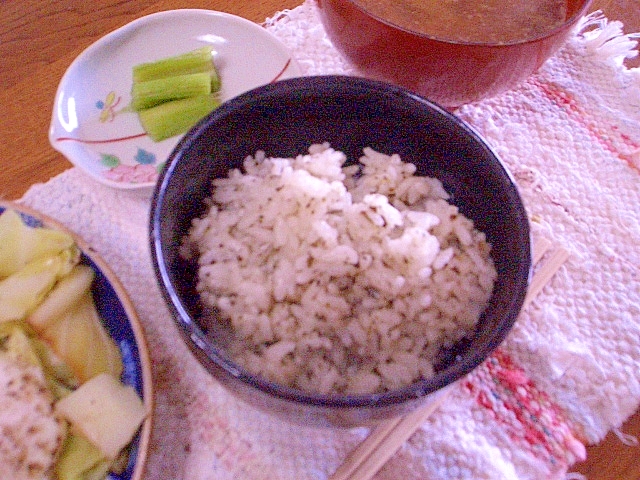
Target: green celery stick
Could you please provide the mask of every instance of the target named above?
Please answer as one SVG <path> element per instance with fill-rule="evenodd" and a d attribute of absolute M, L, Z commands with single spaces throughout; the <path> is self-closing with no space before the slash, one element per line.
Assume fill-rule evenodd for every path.
<path fill-rule="evenodd" d="M 152 62 L 142 63 L 133 67 L 133 79 L 134 83 L 172 76 L 181 75 L 192 73 L 210 72 L 213 65 L 212 56 L 213 50 L 211 46 L 206 46 L 183 54 L 165 58 Z"/>
<path fill-rule="evenodd" d="M 134 83 L 132 87 L 132 93 L 131 108 L 136 111 L 152 107 L 165 102 L 173 100 L 201 95 L 207 95 L 211 93 L 211 84 L 212 82 L 210 74 L 206 72 L 180 75 Z"/>
<path fill-rule="evenodd" d="M 219 75 L 214 65 L 210 72 L 211 82 L 211 92 L 214 93 L 219 91 L 221 87 L 221 80 Z"/>
<path fill-rule="evenodd" d="M 185 132 L 219 105 L 220 101 L 215 93 L 208 95 L 204 95 L 166 102 L 151 108 L 140 111 L 138 113 L 143 128 L 152 139 L 157 142 Z"/>

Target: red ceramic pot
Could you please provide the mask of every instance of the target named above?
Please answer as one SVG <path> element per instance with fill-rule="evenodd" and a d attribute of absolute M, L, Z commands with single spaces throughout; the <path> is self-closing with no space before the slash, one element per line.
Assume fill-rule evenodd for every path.
<path fill-rule="evenodd" d="M 453 42 L 406 30 L 373 16 L 350 0 L 318 0 L 320 16 L 329 38 L 346 59 L 366 77 L 389 82 L 405 87 L 445 107 L 453 107 L 492 96 L 515 86 L 533 73 L 562 46 L 590 5 L 591 0 L 568 0 L 566 20 L 562 25 L 537 38 L 501 44 Z"/>

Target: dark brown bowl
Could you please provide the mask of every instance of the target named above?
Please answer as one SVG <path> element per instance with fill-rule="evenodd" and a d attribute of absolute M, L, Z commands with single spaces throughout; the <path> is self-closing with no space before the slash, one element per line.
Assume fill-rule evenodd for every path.
<path fill-rule="evenodd" d="M 566 20 L 562 25 L 539 37 L 500 44 L 482 43 L 468 43 L 443 40 L 403 29 L 374 16 L 357 6 L 350 0 L 318 0 L 320 17 L 328 36 L 339 52 L 366 77 L 390 82 L 412 90 L 447 108 L 451 108 L 492 96 L 515 86 L 539 69 L 542 64 L 561 47 L 590 5 L 591 0 L 568 0 Z"/>
<path fill-rule="evenodd" d="M 431 103 L 397 86 L 355 77 L 319 76 L 287 80 L 255 89 L 222 105 L 187 134 L 172 152 L 154 192 L 150 224 L 151 253 L 159 285 L 187 344 L 206 370 L 242 400 L 288 420 L 309 425 L 356 426 L 399 415 L 434 399 L 435 395 L 478 366 L 502 341 L 516 320 L 527 290 L 531 262 L 528 219 L 516 187 L 503 165 L 487 145 L 465 123 Z M 487 234 L 498 275 L 492 296 L 471 339 L 444 353 L 435 377 L 422 380 L 400 390 L 370 395 L 314 395 L 267 381 L 239 367 L 212 338 L 216 336 L 201 320 L 202 310 L 195 288 L 197 266 L 180 258 L 180 245 L 194 218 L 202 215 L 206 208 L 205 199 L 210 196 L 212 179 L 226 176 L 229 168 L 241 168 L 245 157 L 263 149 L 268 156 L 292 157 L 305 152 L 311 144 L 326 142 L 352 159 L 358 159 L 366 145 L 386 154 L 398 153 L 404 161 L 416 164 L 418 174 L 439 178 L 464 215 L 474 220 L 476 227 Z"/>

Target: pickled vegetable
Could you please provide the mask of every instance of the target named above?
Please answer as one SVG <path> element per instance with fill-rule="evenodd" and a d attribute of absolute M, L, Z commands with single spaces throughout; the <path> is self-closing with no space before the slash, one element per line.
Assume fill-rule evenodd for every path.
<path fill-rule="evenodd" d="M 131 107 L 137 111 L 152 107 L 165 102 L 175 100 L 203 95 L 207 95 L 211 93 L 211 78 L 209 73 L 195 73 L 194 74 L 180 75 L 137 83 L 133 84 Z"/>
<path fill-rule="evenodd" d="M 7 208 L 0 216 L 0 280 L 18 271 L 37 258 L 55 255 L 66 249 L 70 248 L 73 244 L 73 239 L 67 233 L 56 230 L 30 227 L 23 222 L 19 214 Z"/>
<path fill-rule="evenodd" d="M 56 411 L 69 421 L 73 428 L 79 432 L 101 451 L 103 455 L 109 459 L 115 459 L 123 448 L 130 442 L 146 415 L 144 406 L 132 387 L 124 385 L 111 375 L 107 374 L 100 374 L 83 384 L 79 388 L 56 404 Z"/>
<path fill-rule="evenodd" d="M 193 73 L 210 72 L 213 67 L 213 59 L 212 61 L 213 50 L 211 46 L 205 46 L 183 54 L 168 57 L 155 61 L 138 64 L 133 67 L 133 79 L 134 83 L 142 82 L 162 78 Z"/>
<path fill-rule="evenodd" d="M 154 141 L 160 141 L 185 132 L 219 105 L 220 103 L 216 95 L 202 95 L 200 96 L 183 99 L 165 103 L 156 106 L 139 112 L 139 117 L 144 129 Z"/>
<path fill-rule="evenodd" d="M 79 254 L 76 248 L 70 247 L 55 255 L 37 258 L 26 265 L 20 270 L 0 281 L 0 322 L 24 319 L 30 313 L 35 309 L 55 285 L 57 281 L 70 272 L 74 265 L 78 264 Z"/>
<path fill-rule="evenodd" d="M 217 93 L 221 85 L 220 78 L 213 62 L 213 49 L 208 46 L 184 54 L 137 65 L 133 67 L 133 82 L 131 94 L 132 98 L 130 105 L 131 109 L 138 112 L 140 121 L 146 133 L 156 142 L 184 133 L 196 123 L 220 104 Z"/>
<path fill-rule="evenodd" d="M 93 269 L 86 265 L 76 265 L 67 276 L 61 279 L 32 313 L 26 319 L 31 326 L 38 331 L 42 331 L 54 321 L 66 312 L 72 309 L 73 305 L 77 303 L 83 295 L 90 290 L 92 282 L 95 276 Z"/>
<path fill-rule="evenodd" d="M 102 326 L 92 298 L 90 292 L 86 292 L 72 307 L 43 330 L 41 336 L 53 350 L 70 368 L 78 380 L 82 383 L 101 373 L 108 373 L 118 378 L 122 374 L 123 366 L 118 347 Z"/>
<path fill-rule="evenodd" d="M 99 468 L 103 469 L 102 476 L 97 478 L 104 478 L 108 471 L 108 467 L 109 463 L 99 449 L 83 436 L 75 434 L 70 434 L 65 441 L 61 455 L 55 466 L 55 473 L 58 480 L 85 480 L 87 473 Z"/>

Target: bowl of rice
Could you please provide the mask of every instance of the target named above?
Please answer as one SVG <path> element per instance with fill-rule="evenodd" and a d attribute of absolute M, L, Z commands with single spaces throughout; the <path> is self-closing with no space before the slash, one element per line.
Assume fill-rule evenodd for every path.
<path fill-rule="evenodd" d="M 477 367 L 502 342 L 516 320 L 525 297 L 531 268 L 529 223 L 523 203 L 508 171 L 487 144 L 465 123 L 426 99 L 387 83 L 346 76 L 314 76 L 286 80 L 258 88 L 228 101 L 192 129 L 173 150 L 153 194 L 150 223 L 151 252 L 158 283 L 185 341 L 204 368 L 241 400 L 288 420 L 309 425 L 352 427 L 400 415 L 435 399 L 441 392 Z"/>

